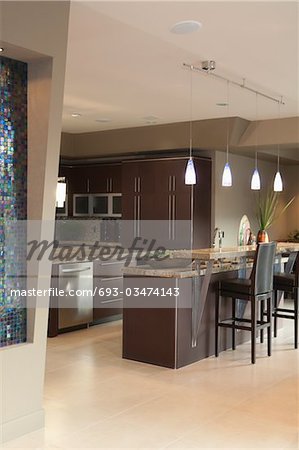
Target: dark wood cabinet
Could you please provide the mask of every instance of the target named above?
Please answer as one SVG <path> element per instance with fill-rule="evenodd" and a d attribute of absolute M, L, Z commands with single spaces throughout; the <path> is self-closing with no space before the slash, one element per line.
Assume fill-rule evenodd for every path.
<path fill-rule="evenodd" d="M 94 274 L 94 291 L 96 288 L 96 294 L 94 297 L 93 322 L 98 322 L 112 316 L 117 316 L 123 313 L 123 277 L 122 270 L 124 265 L 123 261 L 112 260 L 105 262 L 95 261 L 93 266 Z"/>
<path fill-rule="evenodd" d="M 67 182 L 68 212 L 69 217 L 74 215 L 74 195 L 116 193 L 121 193 L 121 178 L 122 174 L 121 163 L 115 164 L 104 164 L 92 166 L 85 165 L 71 166 L 65 166 L 61 165 L 59 169 L 59 176 L 65 176 Z"/>
<path fill-rule="evenodd" d="M 121 193 L 121 164 L 111 164 L 109 165 L 100 165 L 90 168 L 90 193 Z"/>
<path fill-rule="evenodd" d="M 123 163 L 122 188 L 122 218 L 128 222 L 124 231 L 124 244 L 138 236 L 147 236 L 146 228 L 152 226 L 146 221 L 161 221 L 156 232 L 162 242 L 171 248 L 184 246 L 187 248 L 191 245 L 202 248 L 210 246 L 211 232 L 211 160 L 202 158 L 194 158 L 197 174 L 197 184 L 193 186 L 185 185 L 184 178 L 187 158 L 168 158 L 156 160 L 146 160 Z"/>

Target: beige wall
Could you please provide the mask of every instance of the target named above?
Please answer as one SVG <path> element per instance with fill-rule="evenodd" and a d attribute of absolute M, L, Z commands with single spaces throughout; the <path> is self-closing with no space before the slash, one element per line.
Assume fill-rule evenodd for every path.
<path fill-rule="evenodd" d="M 54 219 L 55 209 L 55 193 L 58 169 L 66 52 L 69 10 L 69 2 L 7 2 L 0 2 L 0 43 L 5 49 L 5 56 L 17 58 L 29 62 L 28 107 L 28 219 Z M 0 442 L 5 441 L 44 425 L 43 392 L 48 309 L 35 305 L 28 312 L 28 343 L 9 347 L 0 350 L 0 379 L 1 383 L 0 412 Z M 28 269 L 36 275 L 29 287 L 46 288 L 50 286 L 50 264 L 43 268 L 43 277 L 40 265 L 31 265 Z M 40 236 L 51 239 L 53 235 L 53 226 L 47 227 L 41 225 L 38 229 Z M 44 305 L 48 304 L 48 298 L 44 298 Z"/>
<path fill-rule="evenodd" d="M 254 166 L 254 159 L 237 155 L 229 155 L 233 177 L 233 186 L 230 188 L 222 188 L 221 183 L 222 172 L 225 162 L 225 154 L 221 152 L 216 152 L 214 161 L 215 169 L 214 190 L 215 188 L 215 226 L 221 228 L 225 233 L 224 246 L 236 245 L 239 226 L 242 215 L 247 214 L 255 235 L 258 230 L 258 226 L 255 215 L 256 193 L 250 190 L 250 182 Z M 281 171 L 285 185 L 285 189 L 281 196 L 281 203 L 287 202 L 290 199 L 297 193 L 297 198 L 296 203 L 292 204 L 289 209 L 269 230 L 269 235 L 271 239 L 285 239 L 292 230 L 298 226 L 299 204 L 299 195 L 298 176 L 299 166 L 293 166 L 283 165 Z M 263 189 L 272 188 L 273 184 L 273 180 L 276 170 L 276 163 L 264 161 L 259 161 L 258 165 L 262 182 Z M 297 180 L 294 174 L 297 172 Z"/>
<path fill-rule="evenodd" d="M 65 157 L 80 158 L 132 153 L 144 151 L 183 149 L 189 147 L 189 122 L 180 122 L 180 123 L 111 130 L 99 132 L 71 134 L 63 133 L 63 138 L 61 142 L 61 155 Z M 226 119 L 213 119 L 209 120 L 195 121 L 193 125 L 193 141 L 194 147 L 208 150 L 216 148 L 223 148 L 226 141 L 226 128 L 227 124 Z M 235 145 L 246 128 L 248 124 L 246 120 L 238 118 L 230 118 L 230 145 Z"/>
<path fill-rule="evenodd" d="M 288 211 L 287 216 L 288 229 L 291 231 L 299 230 L 299 166 L 289 166 L 287 171 L 288 177 L 286 180 L 286 187 L 290 193 L 291 197 L 295 196 L 295 200 L 294 202 Z"/>
<path fill-rule="evenodd" d="M 138 127 L 134 128 L 110 130 L 99 132 L 69 134 L 71 133 L 62 133 L 61 148 L 61 155 L 66 158 L 80 158 L 122 154 L 144 151 L 178 149 L 189 148 L 189 121 L 171 124 Z M 276 156 L 278 143 L 281 148 L 281 154 L 284 159 L 299 162 L 299 117 L 292 117 L 279 120 L 276 119 L 252 122 L 236 117 L 230 118 L 229 143 L 231 152 L 247 156 L 253 153 L 257 143 L 259 153 L 269 159 L 269 155 Z M 193 129 L 194 147 L 207 150 L 224 150 L 226 145 L 227 119 L 212 119 L 193 122 Z"/>

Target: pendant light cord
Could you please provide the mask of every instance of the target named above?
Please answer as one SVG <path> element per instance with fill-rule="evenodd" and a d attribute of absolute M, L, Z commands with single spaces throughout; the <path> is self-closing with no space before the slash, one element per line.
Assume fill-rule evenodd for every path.
<path fill-rule="evenodd" d="M 227 81 L 227 125 L 226 148 L 226 163 L 228 163 L 229 145 L 229 81 Z"/>
<path fill-rule="evenodd" d="M 191 159 L 192 155 L 192 143 L 193 125 L 192 121 L 193 119 L 193 70 L 193 66 L 191 66 L 190 75 L 190 123 L 189 127 L 190 139 L 190 145 L 189 156 Z"/>
<path fill-rule="evenodd" d="M 258 93 L 256 93 L 256 125 L 255 142 L 255 168 L 257 171 L 257 153 L 258 135 Z"/>
<path fill-rule="evenodd" d="M 281 171 L 280 170 L 280 131 L 281 113 L 281 104 L 279 101 L 278 106 L 278 114 L 279 120 L 277 130 L 278 128 L 278 135 L 277 158 L 277 172 Z"/>

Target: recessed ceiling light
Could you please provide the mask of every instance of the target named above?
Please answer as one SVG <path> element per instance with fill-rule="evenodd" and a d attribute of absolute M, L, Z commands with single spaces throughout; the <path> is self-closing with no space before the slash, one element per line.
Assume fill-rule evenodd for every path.
<path fill-rule="evenodd" d="M 111 121 L 111 119 L 107 118 L 102 118 L 94 120 L 99 123 L 106 123 Z"/>
<path fill-rule="evenodd" d="M 184 20 L 186 21 L 181 21 L 174 24 L 170 30 L 172 33 L 177 34 L 185 34 L 192 33 L 199 30 L 202 26 L 203 25 L 199 22 L 194 20 Z"/>
<path fill-rule="evenodd" d="M 147 116 L 143 118 L 147 123 L 156 123 L 158 121 L 158 117 L 154 116 Z"/>
<path fill-rule="evenodd" d="M 79 113 L 73 113 L 70 115 L 74 118 L 81 117 L 81 114 Z"/>
<path fill-rule="evenodd" d="M 0 52 L 4 52 L 4 48 L 0 47 Z"/>
<path fill-rule="evenodd" d="M 216 107 L 217 106 L 223 107 L 228 106 L 228 103 L 224 102 L 223 102 L 216 103 Z"/>

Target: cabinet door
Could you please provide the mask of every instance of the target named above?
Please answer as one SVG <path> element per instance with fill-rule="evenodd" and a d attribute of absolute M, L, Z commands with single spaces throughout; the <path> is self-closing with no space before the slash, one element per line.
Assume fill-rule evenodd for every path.
<path fill-rule="evenodd" d="M 121 179 L 122 173 L 121 164 L 109 164 L 105 165 L 101 165 L 95 166 L 90 168 L 90 193 L 121 193 Z"/>
<path fill-rule="evenodd" d="M 201 248 L 206 248 L 211 246 L 211 223 L 212 179 L 212 162 L 208 159 L 195 159 L 195 165 L 198 176 L 197 177 L 197 183 L 194 187 L 194 247 Z"/>
<path fill-rule="evenodd" d="M 109 180 L 108 182 L 109 177 L 107 173 L 107 166 L 105 165 L 99 165 L 90 168 L 90 192 L 93 193 L 108 193 L 109 191 Z"/>
<path fill-rule="evenodd" d="M 122 193 L 122 168 L 121 164 L 115 164 L 110 167 L 109 174 L 111 180 L 110 183 L 110 192 L 113 193 Z"/>
<path fill-rule="evenodd" d="M 70 189 L 72 193 L 76 194 L 80 194 L 89 193 L 89 187 L 90 169 L 87 167 L 80 166 L 71 168 L 69 176 L 70 178 Z"/>
<path fill-rule="evenodd" d="M 94 300 L 93 321 L 96 322 L 111 316 L 122 314 L 123 300 L 123 283 L 122 268 L 125 263 L 114 260 L 105 263 L 99 262 L 94 262 L 94 288 L 97 287 L 97 291 Z"/>
<path fill-rule="evenodd" d="M 138 194 L 138 185 L 140 177 L 140 168 L 139 163 L 133 162 L 131 163 L 123 163 L 122 168 L 121 186 L 122 198 L 122 220 L 133 221 L 136 217 L 136 198 Z"/>

